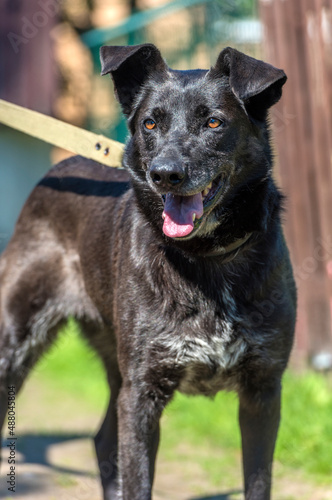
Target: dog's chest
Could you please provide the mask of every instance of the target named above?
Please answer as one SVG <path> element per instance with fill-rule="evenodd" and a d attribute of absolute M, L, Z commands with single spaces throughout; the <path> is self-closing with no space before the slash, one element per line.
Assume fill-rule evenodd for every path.
<path fill-rule="evenodd" d="M 212 312 L 202 312 L 195 320 L 184 325 L 179 325 L 175 331 L 163 339 L 162 343 L 167 353 L 168 362 L 172 363 L 181 373 L 178 389 L 182 393 L 212 395 L 223 389 L 236 389 L 236 368 L 247 352 L 248 346 L 239 326 L 239 319 L 234 301 L 229 299 L 225 305 L 225 314 L 221 317 L 217 315 L 213 316 Z"/>
<path fill-rule="evenodd" d="M 236 339 L 233 331 L 232 340 L 228 339 L 223 336 L 214 335 L 210 338 L 187 338 L 179 339 L 170 346 L 172 351 L 175 356 L 175 363 L 183 369 L 178 391 L 188 394 L 199 394 L 212 395 L 223 389 L 236 389 L 236 379 L 232 371 L 243 357 L 247 349 L 247 345 L 244 339 L 240 337 Z"/>

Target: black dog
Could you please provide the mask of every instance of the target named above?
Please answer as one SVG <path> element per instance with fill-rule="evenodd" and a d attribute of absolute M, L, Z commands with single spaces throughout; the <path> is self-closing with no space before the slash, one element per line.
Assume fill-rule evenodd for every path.
<path fill-rule="evenodd" d="M 213 395 L 223 389 L 237 391 L 240 402 L 239 418 L 242 436 L 246 500 L 268 500 L 270 496 L 272 459 L 279 422 L 281 379 L 292 345 L 295 316 L 295 290 L 289 258 L 282 232 L 280 218 L 282 198 L 272 179 L 272 158 L 267 121 L 267 109 L 279 100 L 286 77 L 283 71 L 229 48 L 221 52 L 215 66 L 209 70 L 175 71 L 168 68 L 155 46 L 146 44 L 127 47 L 105 47 L 101 49 L 102 73 L 111 75 L 131 133 L 126 149 L 124 162 L 127 172 L 113 170 L 83 158 L 71 158 L 54 167 L 33 191 L 20 216 L 15 233 L 0 262 L 1 298 L 0 337 L 1 424 L 5 418 L 8 386 L 15 385 L 18 391 L 28 371 L 55 337 L 58 328 L 71 315 L 77 318 L 85 334 L 104 362 L 111 390 L 111 399 L 105 420 L 95 440 L 105 499 L 150 500 L 159 436 L 159 421 L 162 411 L 177 389 L 186 393 Z"/>

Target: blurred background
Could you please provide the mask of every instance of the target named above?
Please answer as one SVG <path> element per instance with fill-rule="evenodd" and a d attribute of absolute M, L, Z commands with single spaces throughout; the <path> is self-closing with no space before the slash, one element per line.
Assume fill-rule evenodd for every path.
<path fill-rule="evenodd" d="M 281 434 L 278 456 L 280 478 L 291 466 L 299 493 L 293 492 L 286 480 L 284 491 L 278 491 L 276 499 L 328 500 L 332 498 L 330 478 L 332 474 L 332 387 L 330 373 L 332 362 L 332 0 L 0 0 L 0 98 L 52 116 L 123 142 L 127 136 L 126 126 L 114 97 L 110 77 L 100 77 L 99 48 L 105 44 L 118 45 L 151 42 L 158 46 L 170 66 L 178 69 L 207 68 L 214 63 L 219 52 L 228 45 L 284 69 L 288 77 L 281 102 L 270 111 L 276 161 L 275 178 L 287 196 L 284 224 L 299 292 L 299 307 L 295 345 L 291 362 L 292 370 L 287 380 L 288 421 Z M 0 251 L 6 246 L 23 203 L 35 184 L 51 165 L 71 154 L 0 124 Z M 59 386 L 78 407 L 82 402 L 77 392 L 86 396 L 82 410 L 85 416 L 100 410 L 107 402 L 107 387 L 100 382 L 101 367 L 79 341 L 75 326 L 71 324 L 57 346 L 37 368 L 35 383 L 45 395 Z M 221 480 L 213 465 L 215 426 L 225 429 L 220 443 L 233 451 L 234 462 L 239 461 L 239 437 L 219 415 L 226 402 L 232 413 L 236 401 L 220 396 L 214 410 L 178 397 L 174 404 L 181 417 L 171 411 L 166 421 L 189 438 L 180 450 L 175 446 L 176 434 L 165 444 L 163 459 L 165 463 L 196 454 L 202 471 L 208 471 L 210 490 L 219 488 Z M 61 499 L 66 497 L 67 480 L 82 482 L 64 473 L 60 466 Z M 31 397 L 35 393 L 32 385 L 28 396 L 21 401 L 26 415 L 32 414 Z M 45 465 L 48 442 L 32 441 L 45 448 L 34 460 Z M 31 417 L 27 429 L 50 431 L 47 422 L 37 426 Z M 87 496 L 70 491 L 68 498 L 92 498 L 91 487 L 86 487 Z M 28 432 L 22 442 L 28 456 L 31 451 L 31 436 Z M 91 369 L 91 380 L 82 386 L 82 374 L 86 373 L 86 362 Z M 200 439 L 210 441 L 208 456 L 200 449 Z M 223 499 L 237 497 L 234 492 L 208 498 Z M 177 497 L 174 491 L 161 498 L 190 498 L 183 493 Z M 196 476 L 195 469 L 183 472 L 180 478 Z M 259 314 L 268 316 L 270 304 L 265 304 Z M 84 423 L 81 429 L 91 429 L 91 424 Z M 72 381 L 69 385 L 64 376 L 69 374 Z M 28 480 L 23 499 L 31 486 Z M 69 412 L 64 399 L 63 413 Z M 43 490 L 40 498 L 50 498 Z M 320 373 L 307 372 L 308 366 Z M 34 498 L 38 498 L 37 490 L 32 488 Z M 74 428 L 81 428 L 75 419 Z M 235 483 L 242 487 L 238 476 Z M 201 488 L 207 488 L 200 479 Z"/>

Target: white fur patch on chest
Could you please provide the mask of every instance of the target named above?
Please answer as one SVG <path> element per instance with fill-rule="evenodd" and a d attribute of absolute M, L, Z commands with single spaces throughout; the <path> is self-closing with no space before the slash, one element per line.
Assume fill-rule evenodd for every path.
<path fill-rule="evenodd" d="M 238 339 L 234 342 L 230 344 L 222 338 L 215 335 L 211 338 L 207 340 L 200 338 L 188 338 L 180 339 L 168 344 L 168 346 L 175 356 L 176 363 L 182 365 L 186 365 L 194 363 L 198 363 L 206 365 L 213 363 L 225 370 L 229 369 L 238 363 L 239 358 L 241 357 L 245 350 L 246 344 L 242 339 Z"/>
<path fill-rule="evenodd" d="M 229 377 L 228 372 L 237 365 L 247 350 L 247 342 L 241 337 L 236 338 L 232 341 L 233 331 L 230 324 L 229 328 L 224 330 L 222 337 L 215 334 L 208 338 L 191 336 L 179 337 L 168 340 L 167 345 L 170 354 L 174 357 L 174 361 L 176 365 L 184 368 L 184 374 L 179 385 L 178 390 L 188 394 L 201 394 L 212 395 L 223 389 L 234 389 L 234 377 Z"/>
<path fill-rule="evenodd" d="M 242 322 L 242 318 L 238 315 L 235 301 L 228 286 L 224 283 L 221 292 L 223 303 L 223 313 L 219 314 L 204 307 L 203 302 L 195 319 L 191 319 L 187 322 L 175 324 L 175 328 L 159 336 L 152 343 L 159 344 L 161 348 L 165 348 L 167 353 L 165 362 L 173 364 L 180 369 L 182 375 L 179 385 L 178 390 L 185 393 L 212 395 L 223 389 L 234 390 L 237 386 L 237 373 L 234 369 L 245 355 L 248 349 L 248 345 L 246 340 L 239 330 L 239 326 Z"/>

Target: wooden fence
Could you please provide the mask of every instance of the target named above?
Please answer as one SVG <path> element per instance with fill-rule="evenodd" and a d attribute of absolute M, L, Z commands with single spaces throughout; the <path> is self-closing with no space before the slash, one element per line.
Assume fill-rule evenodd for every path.
<path fill-rule="evenodd" d="M 296 341 L 293 359 L 302 361 L 309 357 L 316 368 L 327 369 L 332 367 L 332 332 L 331 328 L 332 294 L 332 0 L 260 0 L 260 13 L 264 26 L 265 58 L 275 66 L 283 68 L 288 76 L 283 98 L 272 113 L 279 168 L 280 182 L 287 197 L 287 211 L 285 229 L 291 252 L 299 294 L 299 306 Z"/>

